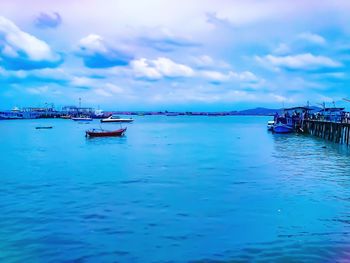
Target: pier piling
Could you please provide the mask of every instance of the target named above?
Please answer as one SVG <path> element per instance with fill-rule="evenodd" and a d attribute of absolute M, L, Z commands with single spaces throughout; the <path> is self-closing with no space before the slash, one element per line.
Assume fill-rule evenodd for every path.
<path fill-rule="evenodd" d="M 347 123 L 341 122 L 334 122 L 318 120 L 304 120 L 303 127 L 304 132 L 311 135 L 328 140 L 333 142 L 342 144 L 349 145 L 350 141 L 350 123 L 346 122 Z"/>

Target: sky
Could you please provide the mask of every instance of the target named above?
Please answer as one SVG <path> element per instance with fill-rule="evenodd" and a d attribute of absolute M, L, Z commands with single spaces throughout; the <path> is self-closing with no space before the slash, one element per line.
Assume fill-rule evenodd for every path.
<path fill-rule="evenodd" d="M 108 110 L 202 110 L 212 111 L 244 109 L 258 107 L 279 108 L 283 106 L 305 105 L 308 101 L 313 105 L 322 104 L 350 107 L 342 98 L 350 98 L 349 80 L 350 58 L 350 1 L 342 0 L 283 0 L 189 0 L 185 1 L 163 0 L 1 0 L 0 5 L 0 109 L 8 109 L 13 107 L 38 106 L 53 103 L 57 106 L 78 104 L 80 97 L 84 106 L 98 107 Z"/>

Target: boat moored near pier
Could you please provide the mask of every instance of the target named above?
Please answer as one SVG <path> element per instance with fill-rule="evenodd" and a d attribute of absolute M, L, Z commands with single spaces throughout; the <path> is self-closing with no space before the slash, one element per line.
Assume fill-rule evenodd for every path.
<path fill-rule="evenodd" d="M 293 127 L 286 124 L 284 124 L 280 122 L 276 124 L 272 128 L 275 133 L 292 133 L 293 131 Z"/>
<path fill-rule="evenodd" d="M 275 121 L 271 120 L 273 121 L 268 121 L 267 125 L 267 129 L 270 131 L 272 131 L 275 123 Z"/>
<path fill-rule="evenodd" d="M 310 109 L 309 107 L 292 107 L 294 108 L 290 108 L 284 109 L 284 114 L 280 116 L 277 114 L 275 115 L 274 120 L 274 124 L 272 130 L 276 133 L 289 133 L 302 131 L 303 123 L 304 121 L 307 117 L 309 113 Z"/>

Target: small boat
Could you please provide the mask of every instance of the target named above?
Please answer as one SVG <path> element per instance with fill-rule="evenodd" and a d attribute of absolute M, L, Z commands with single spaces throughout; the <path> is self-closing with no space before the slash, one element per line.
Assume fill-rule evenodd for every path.
<path fill-rule="evenodd" d="M 54 127 L 50 126 L 40 126 L 36 127 L 36 129 L 51 129 Z"/>
<path fill-rule="evenodd" d="M 74 117 L 70 118 L 74 121 L 84 122 L 87 121 L 92 121 L 93 119 L 89 117 L 76 117 L 72 118 Z"/>
<path fill-rule="evenodd" d="M 292 133 L 293 131 L 293 127 L 286 124 L 284 124 L 280 122 L 276 124 L 273 127 L 273 131 L 276 133 Z"/>
<path fill-rule="evenodd" d="M 99 121 L 103 123 L 118 122 L 133 122 L 133 119 L 131 118 L 121 118 L 118 116 L 113 115 L 109 117 L 104 119 L 102 119 Z"/>
<path fill-rule="evenodd" d="M 172 112 L 168 112 L 167 114 L 166 112 L 166 116 L 178 116 L 179 114 L 180 113 Z"/>
<path fill-rule="evenodd" d="M 94 129 L 86 131 L 86 137 L 114 137 L 123 136 L 127 128 L 125 127 L 126 128 L 117 129 L 119 130 L 109 131 L 101 129 Z"/>
<path fill-rule="evenodd" d="M 276 115 L 274 121 L 275 119 L 275 123 L 273 127 L 273 132 L 278 133 L 286 133 L 299 132 L 303 132 L 303 120 L 310 110 L 310 108 L 308 107 L 294 107 L 292 108 L 288 108 L 284 109 L 284 113 L 282 116 Z"/>
<path fill-rule="evenodd" d="M 270 131 L 274 130 L 273 129 L 273 127 L 275 123 L 274 121 L 268 121 L 267 125 L 267 129 Z"/>
<path fill-rule="evenodd" d="M 60 117 L 60 118 L 65 119 L 71 119 L 71 116 L 69 115 L 63 115 L 61 116 Z"/>

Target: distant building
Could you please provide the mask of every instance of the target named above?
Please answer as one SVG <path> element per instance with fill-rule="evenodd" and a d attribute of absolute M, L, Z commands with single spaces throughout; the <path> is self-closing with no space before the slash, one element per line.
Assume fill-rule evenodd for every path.
<path fill-rule="evenodd" d="M 88 107 L 84 107 L 70 106 L 66 106 L 62 108 L 62 114 L 65 115 L 75 116 L 82 115 L 86 115 L 91 116 L 95 114 L 95 112 L 94 108 Z"/>
<path fill-rule="evenodd" d="M 23 114 L 21 112 L 17 111 L 0 111 L 0 120 L 15 119 L 23 119 Z"/>

